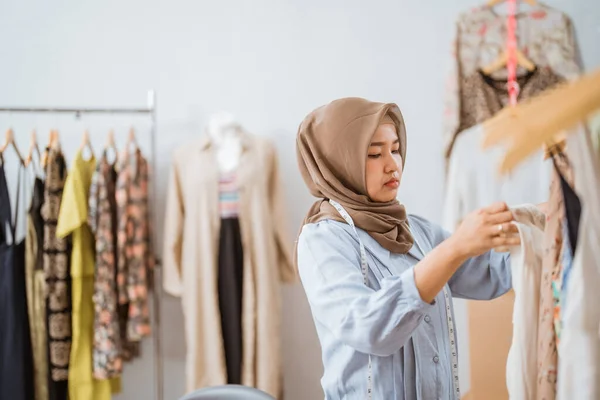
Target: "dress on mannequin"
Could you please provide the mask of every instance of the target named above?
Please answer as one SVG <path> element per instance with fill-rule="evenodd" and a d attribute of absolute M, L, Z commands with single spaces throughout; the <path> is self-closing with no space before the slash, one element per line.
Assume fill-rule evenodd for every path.
<path fill-rule="evenodd" d="M 232 115 L 225 113 L 221 113 L 214 116 L 209 122 L 208 131 L 215 145 L 215 154 L 219 169 L 219 208 L 221 220 L 219 239 L 218 268 L 218 296 L 227 375 L 227 383 L 232 384 L 241 384 L 242 350 L 242 315 L 243 269 L 244 258 L 239 218 L 239 189 L 236 171 L 239 165 L 242 151 L 242 147 L 240 139 L 240 126 Z"/>

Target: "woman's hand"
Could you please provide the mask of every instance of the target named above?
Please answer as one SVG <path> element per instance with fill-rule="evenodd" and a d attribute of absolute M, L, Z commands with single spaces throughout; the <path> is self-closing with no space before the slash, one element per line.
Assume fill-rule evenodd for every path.
<path fill-rule="evenodd" d="M 514 218 L 512 213 L 504 202 L 499 202 L 475 211 L 467 215 L 454 233 L 450 238 L 453 242 L 455 248 L 468 258 L 477 256 L 493 249 L 497 251 L 508 251 L 508 248 L 520 244 L 520 239 L 517 226 L 513 224 Z"/>

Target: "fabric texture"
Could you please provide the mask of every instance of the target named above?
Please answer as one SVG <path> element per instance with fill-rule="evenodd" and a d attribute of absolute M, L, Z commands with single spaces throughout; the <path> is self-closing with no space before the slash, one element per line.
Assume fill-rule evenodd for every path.
<path fill-rule="evenodd" d="M 15 206 L 11 208 L 8 186 L 5 174 L 4 161 L 0 157 L 0 310 L 0 399 L 29 400 L 34 397 L 34 378 L 31 340 L 27 306 L 25 267 L 25 244 L 23 240 L 18 241 L 16 237 L 16 230 L 23 208 L 19 207 L 19 202 L 22 198 L 19 193 L 23 187 L 22 182 L 22 166 L 19 166 L 17 192 Z"/>
<path fill-rule="evenodd" d="M 324 220 L 316 223 L 304 225 L 298 242 L 298 266 L 303 287 L 306 293 L 321 346 L 324 371 L 321 381 L 326 399 L 364 400 L 367 391 L 368 353 L 372 359 L 372 375 L 373 399 L 454 399 L 450 344 L 446 316 L 446 304 L 442 290 L 431 304 L 425 303 L 420 296 L 414 280 L 414 267 L 424 256 L 415 245 L 407 254 L 393 253 L 384 248 L 366 231 L 356 228 L 367 253 L 369 287 L 364 284 L 361 271 L 359 242 L 351 226 L 337 221 Z M 511 279 L 508 253 L 487 252 L 464 263 L 448 282 L 448 289 L 453 297 L 484 300 L 499 297 L 510 289 Z M 421 217 L 409 215 L 408 220 L 414 238 L 426 254 L 451 234 Z M 455 314 L 451 303 L 452 319 Z"/>
<path fill-rule="evenodd" d="M 69 369 L 69 400 L 110 400 L 112 389 L 116 393 L 120 391 L 120 379 L 116 377 L 113 381 L 107 380 L 97 380 L 93 378 L 94 307 L 93 299 L 94 287 L 94 239 L 88 224 L 88 202 L 89 190 L 96 163 L 95 157 L 85 161 L 80 150 L 75 157 L 70 171 L 65 182 L 56 231 L 57 238 L 63 238 L 70 234 L 72 238 L 71 269 L 72 287 L 72 344 Z"/>
<path fill-rule="evenodd" d="M 218 292 L 220 313 L 228 384 L 241 384 L 242 358 L 243 354 L 242 343 L 242 305 L 243 283 L 243 269 L 244 255 L 239 220 L 235 218 L 221 219 L 219 242 L 218 269 Z"/>
<path fill-rule="evenodd" d="M 512 341 L 507 360 L 506 374 L 508 394 L 510 399 L 535 399 L 537 395 L 537 343 L 538 335 L 537 324 L 539 312 L 539 296 L 541 280 L 541 270 L 543 254 L 543 243 L 545 223 L 545 215 L 534 205 L 510 207 L 518 227 L 522 245 L 510 249 L 511 263 L 512 286 L 515 293 L 515 298 L 513 312 L 513 332 Z"/>
<path fill-rule="evenodd" d="M 600 398 L 600 333 L 600 290 L 600 260 L 597 255 L 598 245 L 600 239 L 600 159 L 593 146 L 588 132 L 581 130 L 578 134 L 572 135 L 567 139 L 567 156 L 572 165 L 575 180 L 574 188 L 581 201 L 582 209 L 577 247 L 573 257 L 572 269 L 568 282 L 568 301 L 562 311 L 564 325 L 558 350 L 560 355 L 558 389 L 558 399 L 567 399 L 590 400 Z"/>
<path fill-rule="evenodd" d="M 102 156 L 93 175 L 89 193 L 88 208 L 88 224 L 95 237 L 95 262 L 94 285 L 94 331 L 93 354 L 93 374 L 96 379 L 106 379 L 122 375 L 123 365 L 121 339 L 117 301 L 116 275 L 117 251 L 117 214 L 115 193 L 116 179 L 116 171 L 113 165 L 108 162 L 106 151 Z"/>
<path fill-rule="evenodd" d="M 41 211 L 44 222 L 43 265 L 46 284 L 48 351 L 49 367 L 50 371 L 49 396 L 51 400 L 66 400 L 68 393 L 68 379 L 69 363 L 72 340 L 72 311 L 70 261 L 70 238 L 59 238 L 56 234 L 56 228 L 67 172 L 67 165 L 62 153 L 59 149 L 49 148 L 45 171 L 46 175 L 44 191 L 44 202 Z"/>
<path fill-rule="evenodd" d="M 27 302 L 33 359 L 34 373 L 34 390 L 35 400 L 49 400 L 48 393 L 49 364 L 47 351 L 48 341 L 46 325 L 46 285 L 43 267 L 43 238 L 44 224 L 41 214 L 41 209 L 44 197 L 44 184 L 42 180 L 36 177 L 33 184 L 33 192 L 31 198 L 31 204 L 27 218 L 27 232 L 25 242 L 25 266 L 27 297 Z"/>
<path fill-rule="evenodd" d="M 538 325 L 538 377 L 537 400 L 553 400 L 556 396 L 556 386 L 558 369 L 558 358 L 556 336 L 554 327 L 555 313 L 553 282 L 560 272 L 562 264 L 560 254 L 562 246 L 562 234 L 561 225 L 565 212 L 559 177 L 555 169 L 552 169 L 548 203 L 548 209 L 544 234 L 544 250 L 542 262 Z M 564 163 L 564 159 L 559 157 L 555 159 L 557 167 L 565 171 L 568 166 Z"/>
<path fill-rule="evenodd" d="M 548 200 L 548 192 L 552 171 L 552 166 L 550 162 L 545 162 L 541 150 L 518 165 L 512 173 L 506 176 L 500 176 L 497 172 L 497 168 L 504 154 L 504 148 L 497 146 L 481 151 L 481 143 L 485 133 L 481 125 L 477 125 L 466 131 L 457 138 L 448 171 L 443 214 L 443 227 L 450 231 L 454 231 L 460 222 L 468 213 L 497 201 L 504 201 L 508 204 L 541 203 Z"/>
<path fill-rule="evenodd" d="M 239 215 L 239 195 L 237 181 L 235 173 L 230 173 L 226 174 L 221 174 L 219 181 L 219 211 L 221 218 L 237 218 Z"/>
<path fill-rule="evenodd" d="M 148 301 L 150 284 L 155 262 L 152 250 L 151 240 L 150 210 L 148 194 L 149 176 L 149 165 L 139 149 L 132 155 L 124 151 L 119 157 L 118 176 L 116 186 L 116 199 L 118 224 L 117 247 L 117 279 L 119 304 L 128 306 L 126 337 L 128 341 L 137 342 L 149 335 L 151 330 Z"/>
<path fill-rule="evenodd" d="M 455 38 L 453 42 L 450 67 L 447 73 L 444 97 L 443 132 L 444 154 L 450 154 L 451 144 L 459 130 L 463 105 L 461 101 L 465 98 L 462 84 L 467 77 L 471 76 L 479 69 L 488 65 L 495 60 L 506 50 L 506 16 L 496 12 L 494 8 L 483 5 L 464 12 L 457 18 Z M 517 13 L 517 39 L 519 49 L 541 69 L 548 67 L 557 75 L 569 80 L 576 78 L 582 71 L 572 23 L 567 15 L 538 1 L 536 7 Z M 493 74 L 494 78 L 506 78 L 506 68 Z M 523 68 L 519 67 L 519 74 L 524 74 Z"/>
<path fill-rule="evenodd" d="M 215 153 L 215 146 L 209 136 L 205 135 L 196 141 L 176 150 L 173 155 L 168 187 L 164 231 L 163 271 L 164 287 L 167 293 L 181 297 L 185 318 L 185 337 L 187 348 L 186 373 L 186 387 L 189 392 L 202 387 L 226 384 L 227 380 L 217 292 L 218 262 L 217 246 L 221 220 L 219 213 L 219 175 Z M 240 198 L 239 220 L 244 254 L 243 277 L 242 328 L 243 339 L 242 384 L 260 389 L 280 399 L 283 387 L 280 340 L 281 303 L 279 282 L 296 282 L 297 275 L 292 263 L 291 244 L 286 225 L 287 217 L 274 146 L 268 139 L 242 132 L 240 137 L 242 149 L 237 176 Z"/>
<path fill-rule="evenodd" d="M 395 124 L 400 143 L 400 152 L 404 164 L 406 153 L 406 132 L 403 117 L 397 105 L 372 102 L 361 98 L 343 98 L 316 109 L 307 116 L 299 127 L 296 145 L 298 162 L 301 174 L 311 194 L 318 199 L 310 209 L 302 224 L 317 222 L 324 219 L 331 219 L 343 222 L 342 216 L 328 203 L 328 199 L 333 199 L 344 207 L 357 226 L 368 232 L 384 247 L 390 251 L 404 254 L 412 247 L 413 241 L 406 220 L 406 209 L 395 199 L 386 203 L 373 201 L 368 198 L 366 185 L 365 166 L 371 137 L 386 118 Z"/>
<path fill-rule="evenodd" d="M 467 129 L 484 122 L 489 119 L 509 104 L 509 96 L 505 78 L 496 79 L 485 75 L 480 69 L 462 79 L 460 91 L 460 116 L 457 129 L 450 139 L 446 147 L 446 159 L 450 159 L 456 138 Z M 516 80 L 520 88 L 518 94 L 518 102 L 535 97 L 543 92 L 556 86 L 565 80 L 547 67 L 537 67 L 534 71 L 523 74 Z"/>

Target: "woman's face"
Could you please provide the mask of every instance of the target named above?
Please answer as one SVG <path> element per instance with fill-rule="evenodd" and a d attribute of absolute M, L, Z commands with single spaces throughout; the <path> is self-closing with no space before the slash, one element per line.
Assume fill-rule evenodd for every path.
<path fill-rule="evenodd" d="M 402 174 L 402 157 L 399 150 L 400 146 L 398 135 L 394 124 L 382 124 L 377 129 L 372 137 L 368 152 L 366 166 L 366 179 L 367 193 L 372 201 L 381 202 L 387 202 L 395 199 L 399 187 Z"/>

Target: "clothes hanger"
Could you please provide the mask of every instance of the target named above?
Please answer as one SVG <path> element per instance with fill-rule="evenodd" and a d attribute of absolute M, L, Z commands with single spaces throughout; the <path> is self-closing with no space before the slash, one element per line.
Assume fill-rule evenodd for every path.
<path fill-rule="evenodd" d="M 507 0 L 489 0 L 486 5 L 489 7 L 493 7 Z M 537 6 L 538 4 L 539 3 L 535 0 L 524 0 L 525 2 L 531 6 Z"/>
<path fill-rule="evenodd" d="M 32 160 L 34 149 L 37 154 L 39 159 L 41 159 L 41 155 L 38 144 L 35 130 L 33 130 L 31 134 L 31 138 L 30 145 L 27 156 L 26 156 L 24 164 L 27 168 L 32 161 Z"/>
<path fill-rule="evenodd" d="M 488 76 L 497 71 L 501 69 L 506 67 L 509 59 L 508 50 L 506 50 L 500 54 L 498 58 L 482 68 L 481 70 L 484 74 Z M 516 49 L 516 58 L 517 64 L 523 67 L 530 72 L 534 71 L 536 67 L 535 63 L 528 58 L 518 49 Z"/>
<path fill-rule="evenodd" d="M 94 153 L 91 143 L 88 130 L 85 130 L 83 136 L 81 145 L 79 150 L 82 151 L 87 148 L 90 152 L 93 157 Z"/>
<path fill-rule="evenodd" d="M 59 134 L 57 130 L 53 129 L 51 129 L 49 134 L 49 138 L 47 146 L 45 148 L 41 158 L 41 162 L 42 168 L 46 169 L 48 158 L 48 154 L 50 149 L 60 150 Z"/>
<path fill-rule="evenodd" d="M 5 140 L 3 144 L 0 148 L 0 154 L 2 154 L 3 155 L 5 150 L 7 149 L 9 145 L 13 145 L 12 146 L 19 159 L 22 165 L 23 164 L 24 166 L 24 158 L 22 157 L 14 140 L 14 133 L 11 127 L 6 131 L 5 136 Z"/>
<path fill-rule="evenodd" d="M 112 129 L 111 128 L 107 136 L 107 140 L 104 149 L 106 153 L 109 149 L 113 151 L 114 156 L 115 160 L 116 161 L 118 157 L 118 151 L 114 138 L 114 130 Z"/>
<path fill-rule="evenodd" d="M 557 135 L 567 135 L 573 133 L 572 128 L 580 124 L 596 111 L 600 109 L 600 68 L 572 82 L 564 83 L 537 96 L 500 112 L 489 120 L 483 123 L 485 134 L 483 144 L 484 148 L 504 142 L 508 142 L 508 148 L 500 166 L 500 172 L 505 173 L 511 170 L 523 160 L 536 151 L 546 145 L 557 143 Z"/>
<path fill-rule="evenodd" d="M 136 137 L 134 128 L 132 126 L 129 131 L 129 133 L 127 145 L 127 149 L 128 149 L 133 145 L 135 146 L 133 150 L 137 150 L 139 148 Z"/>

